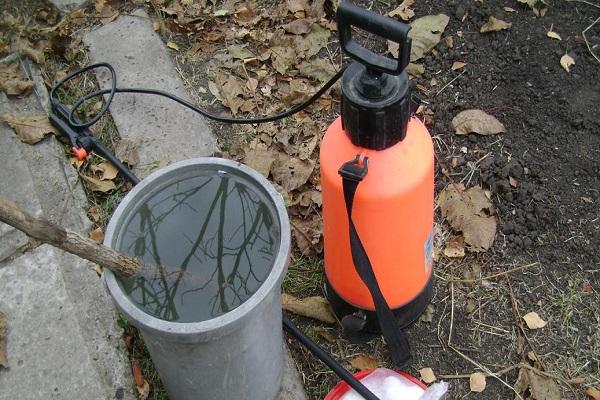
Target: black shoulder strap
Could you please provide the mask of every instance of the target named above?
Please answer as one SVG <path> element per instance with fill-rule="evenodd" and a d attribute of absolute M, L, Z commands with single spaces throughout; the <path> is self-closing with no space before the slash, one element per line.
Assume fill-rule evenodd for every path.
<path fill-rule="evenodd" d="M 373 300 L 377 317 L 384 337 L 394 362 L 398 367 L 407 364 L 411 359 L 409 343 L 405 332 L 399 328 L 394 315 L 386 301 L 381 291 L 368 256 L 358 234 L 352 219 L 353 202 L 358 185 L 366 175 L 368 171 L 368 158 L 364 157 L 361 167 L 359 154 L 355 159 L 344 163 L 339 172 L 343 179 L 343 188 L 349 224 L 349 237 L 352 257 L 356 271 L 369 290 Z"/>

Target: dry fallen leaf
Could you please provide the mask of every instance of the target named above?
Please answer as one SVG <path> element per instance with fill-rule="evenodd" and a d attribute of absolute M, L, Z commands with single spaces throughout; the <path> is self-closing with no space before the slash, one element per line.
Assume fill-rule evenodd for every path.
<path fill-rule="evenodd" d="M 516 10 L 510 7 L 505 6 L 504 8 L 503 6 L 504 11 L 509 12 L 516 12 Z"/>
<path fill-rule="evenodd" d="M 566 72 L 570 72 L 570 66 L 574 65 L 575 63 L 575 61 L 570 55 L 566 54 L 562 56 L 560 60 L 560 64 L 562 67 Z"/>
<path fill-rule="evenodd" d="M 313 24 L 309 33 L 297 42 L 292 63 L 296 63 L 296 52 L 299 57 L 303 56 L 307 59 L 317 54 L 321 49 L 327 45 L 331 32 L 329 29 L 325 28 L 318 24 Z"/>
<path fill-rule="evenodd" d="M 494 241 L 496 230 L 496 220 L 493 214 L 494 210 L 493 206 L 480 186 L 475 186 L 465 190 L 464 185 L 450 183 L 438 196 L 437 201 L 442 212 L 442 216 L 447 219 L 454 230 L 462 232 L 464 239 L 470 250 L 475 252 L 484 251 L 490 248 Z"/>
<path fill-rule="evenodd" d="M 6 343 L 7 329 L 6 316 L 0 310 L 0 366 L 5 368 L 9 368 L 9 365 L 6 352 Z"/>
<path fill-rule="evenodd" d="M 297 189 L 306 183 L 312 174 L 314 167 L 314 161 L 310 160 L 302 160 L 280 153 L 271 168 L 271 172 L 275 181 L 288 191 L 291 191 Z"/>
<path fill-rule="evenodd" d="M 144 382 L 144 379 L 142 371 L 140 362 L 136 359 L 133 359 L 132 364 L 132 373 L 136 386 L 142 386 Z"/>
<path fill-rule="evenodd" d="M 425 310 L 421 315 L 419 318 L 419 322 L 429 323 L 433 321 L 435 310 L 434 306 L 432 304 L 428 304 Z"/>
<path fill-rule="evenodd" d="M 71 165 L 78 170 L 82 167 L 85 162 L 85 160 L 81 160 L 76 157 L 69 157 L 69 159 L 68 160 Z"/>
<path fill-rule="evenodd" d="M 449 35 L 443 38 L 443 39 L 445 43 L 448 48 L 453 48 L 453 40 L 452 36 Z"/>
<path fill-rule="evenodd" d="M 304 12 L 309 10 L 310 8 L 307 1 L 305 0 L 287 0 L 286 3 L 287 9 L 291 14 L 304 13 Z"/>
<path fill-rule="evenodd" d="M 547 33 L 547 36 L 552 39 L 559 40 L 559 41 L 562 40 L 561 36 L 557 33 L 551 30 L 550 29 Z"/>
<path fill-rule="evenodd" d="M 542 320 L 540 317 L 536 312 L 529 312 L 522 317 L 525 321 L 529 329 L 533 330 L 537 329 L 541 329 L 547 325 L 547 321 Z"/>
<path fill-rule="evenodd" d="M 313 253 L 321 253 L 323 249 L 322 226 L 322 220 L 318 215 L 314 214 L 304 219 L 294 218 L 292 221 L 294 236 L 297 246 L 303 255 L 307 255 Z"/>
<path fill-rule="evenodd" d="M 113 181 L 109 180 L 102 180 L 91 177 L 82 174 L 80 175 L 87 183 L 87 185 L 90 190 L 98 192 L 107 192 L 116 189 L 116 186 Z"/>
<path fill-rule="evenodd" d="M 419 371 L 420 372 L 421 380 L 424 382 L 428 384 L 433 383 L 437 379 L 432 369 L 430 368 L 424 368 Z"/>
<path fill-rule="evenodd" d="M 350 365 L 354 368 L 361 371 L 374 369 L 378 368 L 379 364 L 378 360 L 371 356 L 367 355 L 359 355 L 349 360 Z"/>
<path fill-rule="evenodd" d="M 423 64 L 409 63 L 406 69 L 409 75 L 414 76 L 418 76 L 422 75 L 425 71 Z"/>
<path fill-rule="evenodd" d="M 465 248 L 464 237 L 461 235 L 453 235 L 446 241 L 444 251 L 444 256 L 451 258 L 461 258 L 465 256 Z"/>
<path fill-rule="evenodd" d="M 442 14 L 435 15 L 429 15 L 417 19 L 410 24 L 412 28 L 409 32 L 408 36 L 412 39 L 412 44 L 410 60 L 413 62 L 421 58 L 438 44 L 441 39 L 441 37 L 449 21 L 449 16 Z"/>
<path fill-rule="evenodd" d="M 230 108 L 231 112 L 235 115 L 243 104 L 244 100 L 242 97 L 244 93 L 243 83 L 233 75 L 226 76 L 225 74 L 219 74 L 216 78 L 216 84 L 219 92 L 219 96 L 224 106 Z M 210 83 L 208 88 L 212 92 Z"/>
<path fill-rule="evenodd" d="M 516 382 L 514 386 L 514 389 L 517 393 L 522 394 L 529 390 L 530 397 L 526 397 L 531 400 L 561 400 L 562 398 L 559 387 L 555 381 L 547 377 L 538 374 L 534 371 L 525 368 L 521 368 Z"/>
<path fill-rule="evenodd" d="M 329 304 L 326 299 L 320 296 L 314 296 L 301 299 L 289 294 L 283 293 L 282 296 L 282 308 L 287 311 L 303 316 L 316 319 L 328 323 L 335 323 L 336 320 L 329 307 Z"/>
<path fill-rule="evenodd" d="M 277 151 L 267 149 L 257 148 L 256 149 L 245 150 L 245 156 L 243 162 L 263 175 L 263 176 L 268 177 L 272 166 L 278 155 Z"/>
<path fill-rule="evenodd" d="M 100 20 L 103 25 L 105 25 L 111 22 L 119 16 L 119 11 L 110 5 L 103 4 L 103 6 L 99 12 L 97 8 L 96 7 L 97 12 L 97 16 Z"/>
<path fill-rule="evenodd" d="M 140 386 L 136 386 L 136 388 L 138 392 L 138 396 L 139 400 L 147 400 L 150 392 L 150 386 L 148 382 L 144 379 L 144 383 Z"/>
<path fill-rule="evenodd" d="M 457 61 L 453 63 L 451 67 L 452 70 L 457 70 L 463 68 L 466 64 L 466 63 L 458 61 Z"/>
<path fill-rule="evenodd" d="M 172 49 L 176 51 L 179 51 L 180 49 L 178 45 L 175 43 L 170 41 L 168 42 L 167 43 L 167 47 Z"/>
<path fill-rule="evenodd" d="M 482 135 L 491 135 L 505 132 L 506 130 L 503 124 L 499 122 L 496 118 L 480 110 L 470 109 L 461 112 L 453 118 L 452 123 L 456 134 L 461 135 L 472 133 L 476 133 Z"/>
<path fill-rule="evenodd" d="M 105 6 L 106 0 L 95 0 L 95 8 L 96 12 L 101 12 Z"/>
<path fill-rule="evenodd" d="M 583 377 L 572 377 L 574 378 L 567 379 L 565 382 L 569 384 L 577 385 L 581 385 L 585 383 L 585 378 Z M 596 400 L 600 400 L 600 396 L 599 398 Z M 599 393 L 600 395 L 600 392 Z"/>
<path fill-rule="evenodd" d="M 310 61 L 305 61 L 296 66 L 298 70 L 302 75 L 315 79 L 321 82 L 325 82 L 329 80 L 336 72 L 335 68 L 328 60 L 320 58 L 316 58 Z"/>
<path fill-rule="evenodd" d="M 512 25 L 513 24 L 496 18 L 492 16 L 490 16 L 488 21 L 481 27 L 480 32 L 483 33 L 504 30 L 509 29 Z"/>
<path fill-rule="evenodd" d="M 486 375 L 481 372 L 476 372 L 471 374 L 469 378 L 470 387 L 470 391 L 479 393 L 481 392 L 485 389 L 486 385 Z"/>
<path fill-rule="evenodd" d="M 106 162 L 102 162 L 96 165 L 93 165 L 90 167 L 93 172 L 101 174 L 100 179 L 103 180 L 113 180 L 118 175 L 118 171 L 116 167 L 111 163 Z"/>
<path fill-rule="evenodd" d="M 585 392 L 585 394 L 589 397 L 594 400 L 600 400 L 600 390 L 597 389 L 592 387 L 588 387 Z"/>
<path fill-rule="evenodd" d="M 387 14 L 387 16 L 392 18 L 397 17 L 404 21 L 407 21 L 414 17 L 415 13 L 410 7 L 414 4 L 414 0 L 404 0 L 397 8 Z"/>
<path fill-rule="evenodd" d="M 93 206 L 88 210 L 88 214 L 92 219 L 92 221 L 96 222 L 96 223 L 100 221 L 101 215 L 101 211 L 99 207 L 97 206 Z"/>
<path fill-rule="evenodd" d="M 36 49 L 26 38 L 17 37 L 13 42 L 11 48 L 12 51 L 26 56 L 38 64 L 43 64 L 45 59 L 43 50 Z"/>
<path fill-rule="evenodd" d="M 286 32 L 291 33 L 297 35 L 305 34 L 310 32 L 313 21 L 306 19 L 297 19 L 283 26 Z"/>
<path fill-rule="evenodd" d="M 0 62 L 0 90 L 4 91 L 7 95 L 14 96 L 14 95 L 21 96 L 27 96 L 31 91 L 35 85 L 35 83 L 24 76 L 17 62 L 11 65 L 6 65 Z"/>
<path fill-rule="evenodd" d="M 58 134 L 54 127 L 51 124 L 46 115 L 15 116 L 7 113 L 0 114 L 0 121 L 3 121 L 9 124 L 15 132 L 18 139 L 25 143 L 34 144 L 40 141 L 48 134 Z"/>
<path fill-rule="evenodd" d="M 232 45 L 227 48 L 228 53 L 232 55 L 234 59 L 245 60 L 250 58 L 254 58 L 255 56 L 252 52 L 245 48 L 241 46 L 237 45 Z"/>
<path fill-rule="evenodd" d="M 104 233 L 102 228 L 99 227 L 94 229 L 89 232 L 89 237 L 93 240 L 98 243 L 102 243 L 104 239 Z"/>

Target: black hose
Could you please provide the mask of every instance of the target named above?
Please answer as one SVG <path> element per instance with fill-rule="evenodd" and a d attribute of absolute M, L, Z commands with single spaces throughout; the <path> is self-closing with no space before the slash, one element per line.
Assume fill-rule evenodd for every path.
<path fill-rule="evenodd" d="M 239 124 L 251 124 L 271 122 L 290 116 L 300 111 L 316 101 L 325 92 L 338 81 L 347 67 L 344 66 L 326 83 L 313 95 L 306 101 L 283 112 L 269 116 L 250 118 L 236 118 L 220 116 L 199 108 L 190 102 L 186 100 L 164 91 L 156 89 L 136 88 L 117 88 L 116 75 L 113 67 L 107 63 L 100 63 L 87 66 L 68 75 L 52 87 L 50 94 L 50 100 L 53 107 L 61 103 L 55 98 L 55 92 L 71 79 L 91 69 L 102 68 L 108 69 L 111 75 L 111 88 L 93 92 L 78 98 L 69 113 L 67 120 L 72 127 L 79 128 L 86 128 L 97 122 L 108 109 L 115 93 L 127 93 L 150 94 L 162 96 L 172 100 L 208 118 L 222 123 Z M 84 103 L 88 100 L 106 94 L 110 94 L 101 110 L 95 116 L 84 122 L 79 122 L 74 115 L 75 111 Z"/>
<path fill-rule="evenodd" d="M 321 347 L 301 332 L 289 319 L 284 312 L 283 317 L 283 326 L 284 330 L 300 342 L 335 373 L 342 379 L 360 395 L 366 400 L 381 400 L 376 396 L 363 384 L 348 371 L 343 366 Z"/>

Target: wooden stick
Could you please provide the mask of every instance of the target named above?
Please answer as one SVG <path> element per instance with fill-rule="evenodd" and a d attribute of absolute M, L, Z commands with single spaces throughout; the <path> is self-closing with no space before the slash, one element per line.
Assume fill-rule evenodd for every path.
<path fill-rule="evenodd" d="M 0 221 L 12 226 L 37 240 L 49 244 L 67 252 L 101 265 L 122 276 L 129 277 L 139 274 L 143 268 L 143 264 L 139 259 L 127 256 L 67 229 L 63 228 L 43 219 L 37 218 L 22 210 L 15 204 L 0 197 Z"/>

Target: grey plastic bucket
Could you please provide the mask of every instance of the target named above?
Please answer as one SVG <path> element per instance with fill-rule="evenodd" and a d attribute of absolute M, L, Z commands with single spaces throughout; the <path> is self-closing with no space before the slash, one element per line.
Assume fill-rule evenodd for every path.
<path fill-rule="evenodd" d="M 200 171 L 212 170 L 228 173 L 244 179 L 266 198 L 276 212 L 280 228 L 280 243 L 271 272 L 255 293 L 238 307 L 220 316 L 200 322 L 182 323 L 165 321 L 148 314 L 136 306 L 122 289 L 113 273 L 105 269 L 104 279 L 117 307 L 130 323 L 139 329 L 153 361 L 171 400 L 244 400 L 272 400 L 276 398 L 280 389 L 283 367 L 283 343 L 280 287 L 287 268 L 290 249 L 290 228 L 287 213 L 281 196 L 263 176 L 243 164 L 218 158 L 196 158 L 175 163 L 151 174 L 131 190 L 118 206 L 107 227 L 104 244 L 114 248 L 118 247 L 125 221 L 141 202 L 161 187 L 188 177 L 192 177 Z"/>

